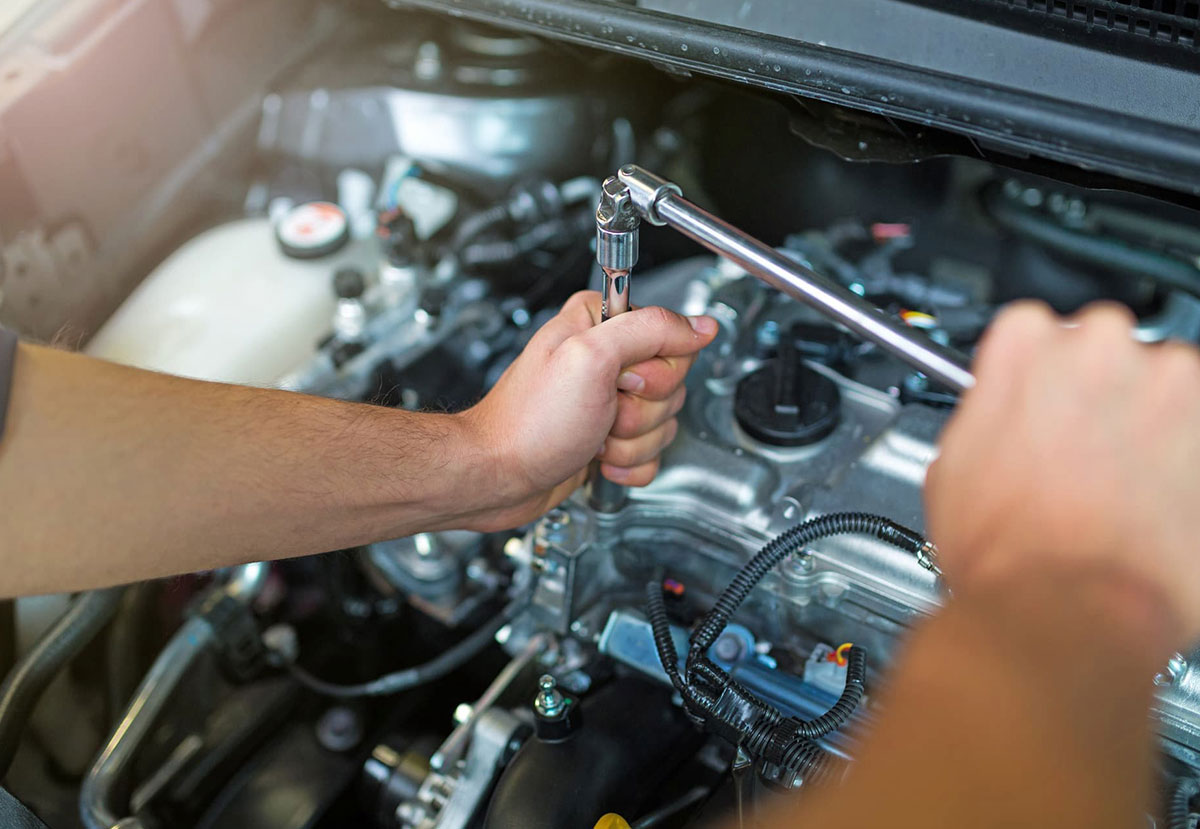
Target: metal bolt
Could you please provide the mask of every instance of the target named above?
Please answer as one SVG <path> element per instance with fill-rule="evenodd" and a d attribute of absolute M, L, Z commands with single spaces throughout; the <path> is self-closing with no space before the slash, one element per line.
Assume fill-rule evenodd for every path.
<path fill-rule="evenodd" d="M 1154 684 L 1160 686 L 1169 686 L 1178 683 L 1188 668 L 1187 662 L 1181 653 L 1175 653 L 1168 661 L 1165 672 L 1158 673 L 1154 678 Z"/>
<path fill-rule="evenodd" d="M 346 706 L 336 706 L 327 710 L 320 718 L 316 726 L 316 734 L 319 744 L 329 751 L 344 752 L 351 750 L 361 741 L 363 734 L 363 725 L 357 713 Z"/>
<path fill-rule="evenodd" d="M 778 345 L 780 338 L 780 327 L 777 321 L 773 320 L 765 320 L 758 328 L 756 332 L 756 344 L 762 349 L 766 350 L 774 348 Z"/>
<path fill-rule="evenodd" d="M 718 639 L 714 645 L 714 653 L 717 658 L 725 662 L 734 662 L 740 659 L 743 654 L 744 648 L 744 644 L 741 638 L 737 634 L 731 633 L 724 633 Z"/>
<path fill-rule="evenodd" d="M 565 709 L 565 700 L 563 696 L 557 689 L 557 683 L 553 676 L 546 674 L 540 677 L 539 682 L 540 691 L 535 700 L 534 707 L 537 714 L 542 717 L 552 719 L 561 716 Z"/>

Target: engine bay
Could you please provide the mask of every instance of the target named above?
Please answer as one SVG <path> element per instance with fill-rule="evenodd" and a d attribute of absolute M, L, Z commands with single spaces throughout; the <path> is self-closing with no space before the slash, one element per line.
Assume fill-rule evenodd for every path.
<path fill-rule="evenodd" d="M 102 644 L 45 702 L 7 783 L 54 826 L 471 829 L 626 826 L 659 827 L 754 826 L 761 811 L 846 768 L 904 635 L 941 604 L 946 593 L 925 528 L 921 486 L 959 395 L 670 229 L 644 226 L 631 301 L 716 318 L 721 331 L 690 371 L 679 431 L 654 482 L 602 505 L 584 488 L 531 525 L 493 533 L 434 531 L 344 551 L 129 587 Z M 595 257 L 596 211 L 605 177 L 630 162 L 663 173 L 704 206 L 944 346 L 969 353 L 1004 302 L 1033 296 L 1066 313 L 1098 298 L 1120 301 L 1138 313 L 1138 339 L 1200 341 L 1200 238 L 1189 198 L 1050 163 L 1023 165 L 887 146 L 863 158 L 878 129 L 849 108 L 662 71 L 661 67 L 453 17 L 378 9 L 275 81 L 256 109 L 249 171 L 233 207 L 174 247 L 87 341 L 86 353 L 155 370 L 416 410 L 459 411 L 481 399 L 537 330 L 574 292 L 601 286 Z M 1163 787 L 1200 771 L 1200 680 L 1183 654 L 1156 676 Z M 32 603 L 16 627 L 39 630 Z"/>

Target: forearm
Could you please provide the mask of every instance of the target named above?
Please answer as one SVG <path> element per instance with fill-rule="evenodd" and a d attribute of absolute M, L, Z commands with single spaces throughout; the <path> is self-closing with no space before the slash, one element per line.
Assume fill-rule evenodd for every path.
<path fill-rule="evenodd" d="M 1149 716 L 1153 671 L 1164 661 L 1177 630 L 1162 614 L 1160 596 L 1115 574 L 1073 572 L 1033 572 L 962 595 L 918 633 L 900 660 L 882 700 L 882 713 L 874 731 L 864 739 L 845 787 L 817 795 L 798 813 L 779 817 L 778 826 L 862 827 L 883 821 L 895 827 L 982 826 L 1055 826 L 1124 827 L 1140 825 L 1148 804 L 1153 745 Z"/>
<path fill-rule="evenodd" d="M 495 485 L 492 465 L 477 441 L 467 440 L 462 417 L 411 413 L 275 391 L 199 382 L 150 373 L 47 349 L 23 346 L 18 356 L 7 430 L 0 451 L 0 594 L 10 594 L 80 588 L 227 565 L 248 560 L 321 552 L 415 531 L 465 523 Z"/>

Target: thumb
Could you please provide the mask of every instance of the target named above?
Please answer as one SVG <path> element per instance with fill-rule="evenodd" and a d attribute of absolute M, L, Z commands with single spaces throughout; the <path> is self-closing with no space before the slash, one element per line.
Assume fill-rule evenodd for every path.
<path fill-rule="evenodd" d="M 694 354 L 712 342 L 718 331 L 718 323 L 709 316 L 687 317 L 660 307 L 646 307 L 629 311 L 606 321 L 578 335 L 578 339 L 586 346 L 591 355 L 611 371 L 656 357 L 680 357 Z"/>

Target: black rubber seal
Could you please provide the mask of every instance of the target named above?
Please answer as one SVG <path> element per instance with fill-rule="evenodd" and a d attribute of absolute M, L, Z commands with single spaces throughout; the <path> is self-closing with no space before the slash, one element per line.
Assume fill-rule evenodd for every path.
<path fill-rule="evenodd" d="M 13 374 L 18 341 L 17 335 L 10 330 L 0 327 L 0 441 L 3 437 L 11 393 Z"/>

